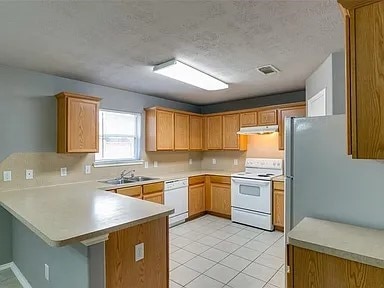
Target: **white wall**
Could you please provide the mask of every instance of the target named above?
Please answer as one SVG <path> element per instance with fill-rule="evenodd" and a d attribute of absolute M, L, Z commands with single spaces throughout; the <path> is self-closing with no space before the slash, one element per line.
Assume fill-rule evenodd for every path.
<path fill-rule="evenodd" d="M 327 105 L 326 109 L 327 115 L 345 114 L 345 55 L 343 51 L 333 53 L 316 69 L 306 81 L 306 99 L 307 101 L 326 87 L 326 99 Z"/>

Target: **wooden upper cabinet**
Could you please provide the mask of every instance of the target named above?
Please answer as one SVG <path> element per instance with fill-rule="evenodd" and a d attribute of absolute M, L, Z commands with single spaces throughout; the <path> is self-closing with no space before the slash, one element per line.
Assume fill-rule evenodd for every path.
<path fill-rule="evenodd" d="M 57 153 L 97 153 L 99 149 L 99 106 L 100 98 L 65 92 L 56 95 L 57 101 Z"/>
<path fill-rule="evenodd" d="M 257 112 L 255 111 L 251 111 L 253 112 L 249 112 L 241 113 L 240 116 L 240 126 L 243 127 L 248 127 L 257 126 Z"/>
<path fill-rule="evenodd" d="M 338 1 L 344 8 L 346 39 L 346 75 L 347 79 L 346 84 L 347 104 L 348 152 L 351 153 L 353 158 L 360 159 L 384 159 L 384 51 L 384 1 L 364 0 L 349 1 L 343 0 Z"/>
<path fill-rule="evenodd" d="M 277 110 L 263 110 L 258 112 L 258 125 L 260 126 L 273 125 L 277 125 Z"/>
<path fill-rule="evenodd" d="M 204 117 L 200 116 L 191 115 L 189 119 L 190 119 L 189 129 L 190 131 L 189 141 L 189 146 L 190 150 L 202 150 L 203 148 L 203 131 Z"/>
<path fill-rule="evenodd" d="M 174 115 L 175 139 L 174 143 L 175 143 L 174 149 L 177 150 L 189 150 L 190 142 L 190 117 L 188 114 L 176 113 Z"/>
<path fill-rule="evenodd" d="M 167 151 L 174 150 L 174 137 L 175 129 L 174 112 L 159 109 L 155 108 L 146 109 L 146 151 Z"/>
<path fill-rule="evenodd" d="M 232 114 L 228 115 L 223 115 L 223 149 L 226 150 L 246 150 L 247 146 L 246 136 L 244 135 L 238 135 L 237 133 L 240 129 L 240 114 Z"/>
<path fill-rule="evenodd" d="M 207 150 L 219 150 L 223 149 L 223 118 L 220 114 L 216 116 L 207 116 L 206 119 L 206 131 L 205 131 Z"/>
<path fill-rule="evenodd" d="M 305 117 L 306 115 L 306 107 L 304 106 L 300 106 L 296 107 L 293 107 L 281 109 L 279 111 L 278 126 L 279 124 L 279 148 L 280 150 L 284 150 L 285 141 L 284 137 L 285 133 L 285 118 L 290 117 Z"/>

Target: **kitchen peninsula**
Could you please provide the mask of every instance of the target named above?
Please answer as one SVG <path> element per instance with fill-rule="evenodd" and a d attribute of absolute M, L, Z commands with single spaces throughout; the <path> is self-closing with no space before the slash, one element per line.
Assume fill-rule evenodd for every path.
<path fill-rule="evenodd" d="M 0 192 L 0 203 L 14 218 L 13 222 L 16 227 L 13 235 L 15 244 L 13 248 L 14 259 L 20 269 L 27 279 L 40 279 L 34 280 L 37 284 L 45 274 L 41 288 L 46 287 L 100 288 L 109 287 L 168 287 L 168 215 L 172 214 L 173 210 L 165 206 L 120 195 L 102 190 L 109 187 L 102 187 L 104 184 L 95 181 L 82 183 L 8 191 Z M 135 245 L 144 243 L 145 249 L 142 253 L 145 260 L 135 259 Z M 116 245 L 114 255 L 105 253 L 105 245 Z M 43 249 L 49 256 L 39 254 Z M 40 249 L 31 249 L 35 243 Z M 51 268 L 46 264 L 44 272 L 44 263 L 51 263 Z M 32 239 L 30 244 L 26 242 L 27 238 Z M 107 242 L 109 234 L 114 236 Z M 32 264 L 27 258 L 34 258 Z M 137 282 L 133 286 L 132 281 Z"/>

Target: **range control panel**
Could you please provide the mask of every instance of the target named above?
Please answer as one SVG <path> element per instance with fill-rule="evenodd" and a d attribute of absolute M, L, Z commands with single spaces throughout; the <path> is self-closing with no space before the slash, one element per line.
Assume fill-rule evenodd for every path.
<path fill-rule="evenodd" d="M 256 158 L 247 158 L 245 163 L 245 167 L 249 168 L 253 168 L 272 169 L 276 169 L 280 170 L 283 169 L 283 160 L 281 159 L 274 159 Z"/>

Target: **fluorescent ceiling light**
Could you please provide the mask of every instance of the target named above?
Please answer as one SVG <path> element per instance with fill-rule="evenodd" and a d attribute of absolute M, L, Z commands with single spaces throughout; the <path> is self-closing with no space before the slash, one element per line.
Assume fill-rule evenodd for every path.
<path fill-rule="evenodd" d="M 157 65 L 153 69 L 154 72 L 194 86 L 207 90 L 215 90 L 228 89 L 229 85 L 213 77 L 198 70 L 179 61 L 173 59 L 162 64 Z"/>

